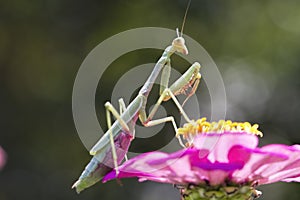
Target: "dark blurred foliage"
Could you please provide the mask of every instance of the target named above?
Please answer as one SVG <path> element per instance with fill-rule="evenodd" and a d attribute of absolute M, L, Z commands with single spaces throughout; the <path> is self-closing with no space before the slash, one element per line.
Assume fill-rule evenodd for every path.
<path fill-rule="evenodd" d="M 180 27 L 187 1 L 183 0 L 123 0 L 105 1 L 35 0 L 30 1 L 12 0 L 0 2 L 0 92 L 1 124 L 0 144 L 8 154 L 7 164 L 0 174 L 0 200 L 29 199 L 139 199 L 145 200 L 158 199 L 179 199 L 177 191 L 170 186 L 153 183 L 139 183 L 135 180 L 124 180 L 122 188 L 114 181 L 104 184 L 100 183 L 79 195 L 69 188 L 78 176 L 90 157 L 77 135 L 72 116 L 72 89 L 76 74 L 82 61 L 93 48 L 108 37 L 131 28 L 155 26 L 173 29 Z M 300 100 L 300 65 L 300 3 L 296 1 L 265 1 L 255 0 L 249 1 L 193 0 L 188 15 L 184 32 L 196 40 L 211 54 L 223 76 L 227 93 L 228 107 L 227 118 L 240 121 L 244 120 L 261 124 L 261 128 L 266 135 L 261 141 L 261 145 L 273 142 L 287 144 L 300 143 Z M 97 109 L 100 121 L 105 127 L 105 121 L 103 103 L 110 98 L 111 90 L 119 77 L 133 66 L 141 63 L 154 62 L 162 51 L 138 51 L 132 58 L 122 60 L 122 66 L 112 66 L 103 80 L 107 87 L 102 89 L 102 93 L 97 95 Z M 261 199 L 300 199 L 300 183 L 278 183 L 260 188 L 265 192 Z M 205 93 L 198 92 L 197 97 L 205 99 Z M 184 65 L 179 71 L 183 72 L 187 65 Z M 204 88 L 203 83 L 199 89 Z"/>

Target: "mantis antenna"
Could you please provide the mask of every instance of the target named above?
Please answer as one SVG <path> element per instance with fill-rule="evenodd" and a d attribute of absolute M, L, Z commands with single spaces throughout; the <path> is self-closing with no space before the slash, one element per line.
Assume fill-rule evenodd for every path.
<path fill-rule="evenodd" d="M 189 0 L 185 13 L 183 20 L 182 26 L 181 29 L 181 38 L 183 35 L 183 31 L 186 19 L 188 10 L 189 10 L 190 4 L 191 4 L 191 0 Z M 177 29 L 177 34 L 179 37 L 179 33 Z"/>

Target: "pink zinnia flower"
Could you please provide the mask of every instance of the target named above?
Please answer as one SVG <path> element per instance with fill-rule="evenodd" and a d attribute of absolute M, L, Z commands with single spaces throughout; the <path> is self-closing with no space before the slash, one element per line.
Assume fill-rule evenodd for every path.
<path fill-rule="evenodd" d="M 183 136 L 187 143 L 186 148 L 170 154 L 161 152 L 151 152 L 143 154 L 129 160 L 119 167 L 119 173 L 117 176 L 114 170 L 104 177 L 103 181 L 107 181 L 115 178 L 138 177 L 140 181 L 149 180 L 159 182 L 175 184 L 180 191 L 183 200 L 200 200 L 221 199 L 244 200 L 253 199 L 259 197 L 261 193 L 255 189 L 257 185 L 267 184 L 279 181 L 283 181 L 287 182 L 294 181 L 300 182 L 300 145 L 289 146 L 278 144 L 267 145 L 261 148 L 257 147 L 258 143 L 258 135 L 262 136 L 261 132 L 257 130 L 258 126 L 256 124 L 252 126 L 248 123 L 239 123 L 221 120 L 217 123 L 208 123 L 204 117 L 200 120 L 186 124 L 183 128 L 178 129 L 178 134 Z"/>
<path fill-rule="evenodd" d="M 2 169 L 5 164 L 6 160 L 6 155 L 3 149 L 0 147 L 0 171 Z"/>

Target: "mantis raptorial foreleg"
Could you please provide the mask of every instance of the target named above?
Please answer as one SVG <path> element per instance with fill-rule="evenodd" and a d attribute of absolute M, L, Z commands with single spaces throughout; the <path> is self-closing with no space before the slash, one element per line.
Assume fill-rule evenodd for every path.
<path fill-rule="evenodd" d="M 145 121 L 151 120 L 153 117 L 162 101 L 166 101 L 172 98 L 172 99 L 187 122 L 190 122 L 190 120 L 177 99 L 175 96 L 176 95 L 183 93 L 185 93 L 185 89 L 186 90 L 193 85 L 193 87 L 184 103 L 185 103 L 188 98 L 194 94 L 198 86 L 200 81 L 201 75 L 199 72 L 200 68 L 200 64 L 196 62 L 178 79 L 169 87 L 168 86 L 169 79 L 171 70 L 171 66 L 170 59 L 168 59 L 163 69 L 161 79 L 160 92 L 160 96 L 157 102 L 147 118 L 146 117 Z"/>
<path fill-rule="evenodd" d="M 161 76 L 160 89 L 160 94 L 159 92 L 160 96 L 164 91 L 167 87 L 168 89 L 169 82 L 171 71 L 171 61 L 172 60 L 168 59 L 163 69 L 162 70 Z"/>
<path fill-rule="evenodd" d="M 169 88 L 172 92 L 174 96 L 180 94 L 185 94 L 186 96 L 186 92 L 191 86 L 192 88 L 187 95 L 187 97 L 184 101 L 180 107 L 184 107 L 183 106 L 190 97 L 195 94 L 196 91 L 200 82 L 201 76 L 201 74 L 199 73 L 201 65 L 197 62 L 195 62 L 181 77 L 172 84 Z M 164 79 L 169 79 L 170 75 L 170 70 L 171 66 L 169 61 L 163 70 L 162 74 L 164 74 L 161 79 L 160 94 L 162 94 L 167 87 L 168 89 L 168 80 Z M 162 101 L 166 101 L 172 98 L 170 93 L 170 95 L 166 95 L 164 100 Z"/>
<path fill-rule="evenodd" d="M 171 70 L 171 66 L 170 59 L 168 59 L 164 67 L 162 74 L 160 90 L 160 96 L 157 102 L 154 106 L 147 118 L 143 113 L 141 120 L 145 126 L 155 125 L 169 121 L 171 121 L 174 127 L 176 133 L 177 133 L 177 129 L 175 121 L 173 117 L 168 117 L 156 120 L 151 120 L 157 111 L 162 101 L 166 101 L 171 98 L 187 122 L 191 121 L 185 112 L 177 99 L 175 95 L 179 94 L 184 93 L 187 88 L 193 86 L 191 90 L 183 104 L 187 101 L 188 98 L 194 94 L 199 84 L 201 76 L 199 72 L 200 68 L 200 64 L 196 62 L 176 81 L 169 88 L 168 85 Z M 182 142 L 180 137 L 177 137 L 179 141 L 180 145 L 184 146 Z M 141 111 L 144 112 L 146 111 Z"/>
<path fill-rule="evenodd" d="M 195 81 L 193 86 L 191 90 L 184 101 L 183 102 L 181 106 L 183 107 L 184 105 L 191 96 L 194 95 L 197 89 L 200 82 L 201 75 L 199 74 L 196 80 Z"/>

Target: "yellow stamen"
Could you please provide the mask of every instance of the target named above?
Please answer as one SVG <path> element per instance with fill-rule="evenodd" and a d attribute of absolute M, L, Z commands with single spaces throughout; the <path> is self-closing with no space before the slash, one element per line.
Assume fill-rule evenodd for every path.
<path fill-rule="evenodd" d="M 217 122 L 211 122 L 211 123 L 206 121 L 206 118 L 201 118 L 196 121 L 192 120 L 191 122 L 184 124 L 184 126 L 178 129 L 177 134 L 178 135 L 183 135 L 184 138 L 187 138 L 188 135 L 198 134 L 205 133 L 214 133 L 235 132 L 244 132 L 262 137 L 263 133 L 262 132 L 258 130 L 259 125 L 257 124 L 252 125 L 248 122 L 233 122 L 230 120 L 220 120 Z"/>

